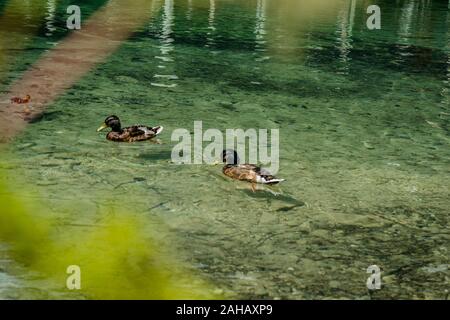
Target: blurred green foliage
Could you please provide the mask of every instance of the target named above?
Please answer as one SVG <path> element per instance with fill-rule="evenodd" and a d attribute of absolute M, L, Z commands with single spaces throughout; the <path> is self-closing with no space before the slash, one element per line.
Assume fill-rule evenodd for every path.
<path fill-rule="evenodd" d="M 21 190 L 16 192 L 10 178 L 5 185 L 4 175 L 0 182 L 0 240 L 9 244 L 11 257 L 31 270 L 36 271 L 44 278 L 50 279 L 62 290 L 66 290 L 67 268 L 71 265 L 78 265 L 81 270 L 81 294 L 90 299 L 205 299 L 220 298 L 213 294 L 213 288 L 204 281 L 193 275 L 191 271 L 167 254 L 167 248 L 161 248 L 151 241 L 150 229 L 154 232 L 164 232 L 154 230 L 148 218 L 132 215 L 122 209 L 114 208 L 117 214 L 113 217 L 105 215 L 111 210 L 105 208 L 101 224 L 87 229 L 70 227 L 59 224 L 54 218 L 50 218 L 48 212 L 40 201 L 21 201 L 21 196 L 30 190 Z M 77 204 L 71 204 L 74 209 Z"/>

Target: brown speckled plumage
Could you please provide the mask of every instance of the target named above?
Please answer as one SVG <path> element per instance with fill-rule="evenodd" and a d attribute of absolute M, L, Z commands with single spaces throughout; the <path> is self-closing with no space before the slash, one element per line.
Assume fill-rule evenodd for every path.
<path fill-rule="evenodd" d="M 285 180 L 279 179 L 269 173 L 260 167 L 256 165 L 252 164 L 238 164 L 238 158 L 237 153 L 233 150 L 224 150 L 222 155 L 223 157 L 223 162 L 227 163 L 222 170 L 223 174 L 233 179 L 250 182 L 253 184 L 258 183 L 266 184 L 271 185 L 277 184 Z"/>
<path fill-rule="evenodd" d="M 107 134 L 107 139 L 111 141 L 118 142 L 133 142 L 149 140 L 153 138 L 158 134 L 161 127 L 157 126 L 152 128 L 139 125 L 123 128 L 120 132 L 112 131 Z M 139 129 L 141 128 L 146 128 L 146 131 Z"/>
<path fill-rule="evenodd" d="M 111 141 L 118 142 L 132 142 L 143 141 L 152 139 L 158 135 L 163 130 L 162 126 L 149 127 L 144 125 L 136 125 L 128 127 L 122 128 L 118 117 L 113 115 L 106 118 L 104 124 L 96 131 L 100 131 L 108 127 L 112 129 L 107 135 L 106 138 Z"/>

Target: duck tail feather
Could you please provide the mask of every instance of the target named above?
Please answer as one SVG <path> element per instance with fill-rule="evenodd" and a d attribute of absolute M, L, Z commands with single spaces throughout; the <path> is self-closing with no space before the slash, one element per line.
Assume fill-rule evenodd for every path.
<path fill-rule="evenodd" d="M 281 179 L 271 176 L 262 176 L 259 178 L 259 182 L 265 184 L 277 184 L 281 182 L 285 181 L 285 179 Z"/>
<path fill-rule="evenodd" d="M 163 126 L 157 126 L 153 128 L 154 131 L 156 135 L 160 134 L 162 132 L 164 128 Z"/>

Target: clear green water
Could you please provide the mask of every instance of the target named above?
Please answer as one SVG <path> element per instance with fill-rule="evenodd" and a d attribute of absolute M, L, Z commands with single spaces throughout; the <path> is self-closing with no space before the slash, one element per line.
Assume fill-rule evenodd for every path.
<path fill-rule="evenodd" d="M 100 208 L 109 205 L 103 199 L 113 197 L 118 204 L 125 204 L 136 214 L 161 219 L 170 231 L 170 243 L 185 261 L 231 297 L 301 299 L 346 298 L 356 299 L 379 298 L 448 298 L 449 281 L 450 129 L 450 13 L 446 1 L 376 1 L 382 9 L 382 30 L 370 31 L 365 28 L 365 4 L 361 1 L 343 1 L 329 10 L 318 10 L 313 17 L 286 18 L 289 12 L 273 1 L 155 1 L 145 10 L 153 10 L 153 17 L 112 55 L 51 105 L 41 119 L 31 124 L 9 147 L 18 161 L 0 170 L 10 175 L 20 168 L 29 184 L 36 186 L 51 215 L 57 216 L 62 225 L 96 225 Z M 171 132 L 178 127 L 192 129 L 195 120 L 202 120 L 204 128 L 280 128 L 280 176 L 288 180 L 282 185 L 283 197 L 265 192 L 252 193 L 248 186 L 222 178 L 220 167 L 170 164 Z M 58 298 L 66 295 L 42 284 L 46 282 L 2 255 L 0 261 L 0 298 Z M 112 144 L 94 130 L 110 114 L 118 114 L 124 124 L 143 123 L 164 125 L 163 144 Z M 3 89 L 45 50 L 65 36 L 64 19 L 52 20 L 56 29 L 51 34 L 44 23 L 28 48 L 19 52 L 2 48 L 7 56 L 15 56 L 8 69 L 2 71 Z M 369 293 L 366 287 L 367 266 L 377 264 L 383 269 L 383 289 Z M 91 1 L 84 7 L 91 12 L 104 2 Z M 60 2 L 55 12 L 64 12 L 66 2 Z M 156 75 L 172 75 L 172 80 Z M 77 208 L 67 206 L 76 200 Z"/>

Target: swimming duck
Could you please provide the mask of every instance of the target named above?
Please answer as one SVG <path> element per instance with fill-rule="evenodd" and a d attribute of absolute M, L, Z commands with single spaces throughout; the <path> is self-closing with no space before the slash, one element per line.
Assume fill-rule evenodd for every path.
<path fill-rule="evenodd" d="M 136 125 L 128 127 L 122 128 L 120 121 L 118 117 L 114 115 L 107 117 L 101 127 L 97 129 L 97 133 L 109 127 L 109 128 L 113 129 L 107 134 L 106 138 L 111 141 L 118 142 L 132 142 L 149 140 L 153 138 L 162 132 L 163 128 L 162 126 L 150 127 L 142 125 Z"/>
<path fill-rule="evenodd" d="M 15 97 L 11 98 L 11 103 L 22 104 L 24 104 L 30 102 L 31 98 L 31 97 L 32 96 L 28 95 L 27 94 L 25 98 Z"/>
<path fill-rule="evenodd" d="M 239 158 L 237 152 L 234 150 L 224 150 L 222 153 L 222 157 L 223 163 L 226 163 L 222 170 L 223 174 L 233 179 L 250 182 L 252 183 L 252 190 L 255 191 L 256 183 L 271 185 L 278 184 L 286 179 L 279 179 L 274 176 L 270 173 L 262 168 L 256 165 L 252 164 L 239 164 Z"/>

